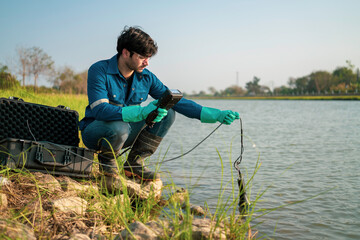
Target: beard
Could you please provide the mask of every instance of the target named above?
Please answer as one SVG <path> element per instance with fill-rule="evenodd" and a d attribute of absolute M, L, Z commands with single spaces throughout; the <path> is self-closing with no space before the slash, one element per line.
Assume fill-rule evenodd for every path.
<path fill-rule="evenodd" d="M 140 66 L 135 64 L 132 62 L 127 62 L 126 65 L 130 70 L 135 71 L 139 73 L 141 73 L 144 69 L 146 66 L 144 65 L 140 65 Z"/>

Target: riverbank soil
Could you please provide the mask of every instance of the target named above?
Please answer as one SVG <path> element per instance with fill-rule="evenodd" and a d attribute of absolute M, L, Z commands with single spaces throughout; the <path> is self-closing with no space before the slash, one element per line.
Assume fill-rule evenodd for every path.
<path fill-rule="evenodd" d="M 219 239 L 232 238 L 228 227 L 223 223 L 212 220 L 203 216 L 198 218 L 194 216 L 206 214 L 203 210 L 193 211 L 188 201 L 188 193 L 184 189 L 176 191 L 167 201 L 161 197 L 161 190 L 163 186 L 161 181 L 151 182 L 141 184 L 128 179 L 125 180 L 126 190 L 115 194 L 109 193 L 101 188 L 101 177 L 89 179 L 72 179 L 66 176 L 55 176 L 37 172 L 33 173 L 3 169 L 0 172 L 0 238 L 24 239 L 121 239 L 129 237 L 139 239 L 166 239 L 173 238 L 175 234 L 194 239 Z M 178 211 L 168 211 L 169 215 L 174 215 L 175 217 L 166 216 L 162 211 L 165 207 L 170 208 L 178 207 Z M 187 208 L 188 215 L 180 207 Z M 195 205 L 194 209 L 199 209 Z"/>

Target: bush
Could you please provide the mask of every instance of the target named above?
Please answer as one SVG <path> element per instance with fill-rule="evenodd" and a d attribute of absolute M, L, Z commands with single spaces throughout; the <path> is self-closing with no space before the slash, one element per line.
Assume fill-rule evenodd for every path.
<path fill-rule="evenodd" d="M 12 75 L 12 74 L 8 72 L 8 67 L 6 66 L 0 65 L 0 88 L 3 89 L 10 89 L 15 88 L 20 86 L 20 82 L 16 79 L 16 77 Z"/>

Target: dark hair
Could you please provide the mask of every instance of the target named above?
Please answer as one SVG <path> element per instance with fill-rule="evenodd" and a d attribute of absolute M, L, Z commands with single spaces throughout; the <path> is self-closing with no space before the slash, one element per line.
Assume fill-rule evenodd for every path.
<path fill-rule="evenodd" d="M 117 43 L 117 52 L 121 55 L 124 48 L 131 52 L 131 56 L 133 51 L 134 52 L 135 52 L 146 57 L 150 57 L 155 55 L 157 52 L 157 45 L 151 37 L 146 33 L 139 28 L 137 27 L 125 27 L 121 34 L 118 38 Z"/>

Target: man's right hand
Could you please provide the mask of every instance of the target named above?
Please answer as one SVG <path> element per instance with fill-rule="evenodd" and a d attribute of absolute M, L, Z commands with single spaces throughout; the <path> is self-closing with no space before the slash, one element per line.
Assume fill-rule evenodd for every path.
<path fill-rule="evenodd" d="M 123 121 L 126 122 L 138 122 L 146 119 L 146 118 L 152 111 L 156 110 L 157 106 L 156 105 L 158 101 L 157 100 L 150 102 L 147 106 L 143 107 L 139 106 L 140 105 L 123 107 L 122 109 L 122 113 Z M 160 122 L 167 114 L 167 110 L 162 108 L 158 108 L 158 115 L 154 120 L 154 122 Z"/>

